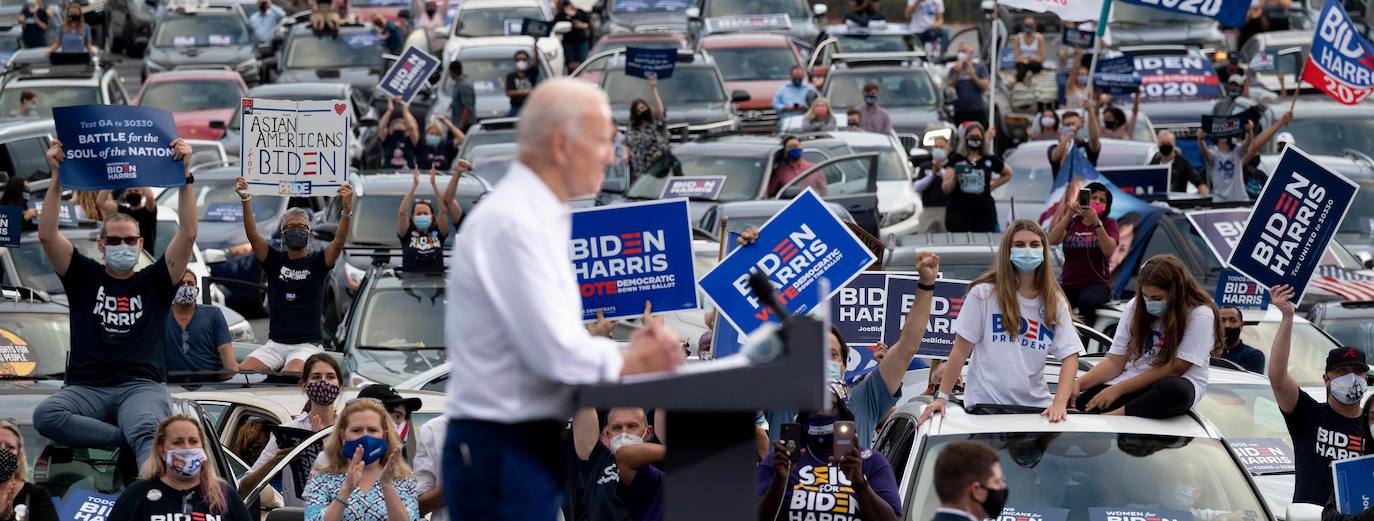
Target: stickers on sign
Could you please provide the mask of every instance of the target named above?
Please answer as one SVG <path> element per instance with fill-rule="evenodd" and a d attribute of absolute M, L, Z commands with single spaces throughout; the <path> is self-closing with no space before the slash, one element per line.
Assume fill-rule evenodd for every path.
<path fill-rule="evenodd" d="M 7 376 L 28 376 L 33 374 L 37 367 L 39 359 L 36 352 L 25 339 L 6 329 L 0 328 L 0 375 Z"/>
<path fill-rule="evenodd" d="M 1000 514 L 995 521 L 1066 521 L 1069 510 L 1050 507 L 1029 507 L 1005 506 Z"/>
<path fill-rule="evenodd" d="M 500 90 L 500 83 L 496 80 L 483 80 L 474 82 L 473 85 L 474 91 L 484 93 L 496 92 Z"/>
<path fill-rule="evenodd" d="M 225 35 L 210 35 L 207 39 L 210 45 L 228 45 L 232 44 L 232 37 Z"/>
<path fill-rule="evenodd" d="M 202 221 L 221 222 L 241 222 L 243 219 L 242 205 L 239 203 L 225 202 L 209 203 L 201 219 Z"/>
<path fill-rule="evenodd" d="M 196 38 L 193 36 L 176 36 L 172 38 L 172 46 L 177 47 L 194 46 L 196 43 Z"/>

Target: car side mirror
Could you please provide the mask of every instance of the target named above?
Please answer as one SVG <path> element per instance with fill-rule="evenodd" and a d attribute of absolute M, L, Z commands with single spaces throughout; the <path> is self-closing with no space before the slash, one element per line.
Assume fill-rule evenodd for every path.
<path fill-rule="evenodd" d="M 314 227 L 313 233 L 316 239 L 325 242 L 332 242 L 335 238 L 337 233 L 338 225 L 333 223 L 329 223 L 327 224 L 321 224 Z"/>
<path fill-rule="evenodd" d="M 747 91 L 743 90 L 733 90 L 731 93 L 731 102 L 738 103 L 748 101 L 752 98 Z"/>
<path fill-rule="evenodd" d="M 790 200 L 794 199 L 802 193 L 802 190 L 800 186 L 794 184 L 782 190 L 777 199 Z"/>
<path fill-rule="evenodd" d="M 571 31 L 572 27 L 571 22 L 567 21 L 561 21 L 556 23 L 555 23 L 552 29 L 552 34 L 565 34 Z"/>
<path fill-rule="evenodd" d="M 699 20 L 701 17 L 701 11 L 699 7 L 692 6 L 686 9 L 686 14 L 689 20 Z"/>
<path fill-rule="evenodd" d="M 813 5 L 813 12 L 816 17 L 820 17 L 825 15 L 828 11 L 827 5 L 822 3 L 818 3 Z"/>
<path fill-rule="evenodd" d="M 225 120 L 213 120 L 209 122 L 209 128 L 217 130 L 224 130 L 227 126 Z"/>

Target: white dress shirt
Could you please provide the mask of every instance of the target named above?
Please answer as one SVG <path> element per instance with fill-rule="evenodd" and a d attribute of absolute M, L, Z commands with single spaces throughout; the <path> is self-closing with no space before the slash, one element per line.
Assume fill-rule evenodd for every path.
<path fill-rule="evenodd" d="M 442 469 L 443 451 L 448 423 L 448 419 L 444 416 L 438 416 L 422 425 L 419 430 L 413 467 L 418 489 L 422 493 L 427 492 L 442 484 Z M 428 521 L 447 521 L 446 508 L 441 508 L 430 513 Z"/>
<path fill-rule="evenodd" d="M 452 370 L 446 389 L 448 417 L 510 423 L 540 420 L 566 420 L 573 412 L 573 385 L 616 380 L 623 366 L 623 358 L 613 340 L 589 336 L 582 322 L 581 299 L 569 253 L 571 230 L 569 210 L 534 172 L 518 161 L 512 163 L 505 177 L 462 223 L 449 264 L 447 287 L 446 343 Z"/>

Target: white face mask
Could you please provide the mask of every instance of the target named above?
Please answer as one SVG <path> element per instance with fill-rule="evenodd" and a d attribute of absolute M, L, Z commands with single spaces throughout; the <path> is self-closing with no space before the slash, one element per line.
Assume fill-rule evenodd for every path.
<path fill-rule="evenodd" d="M 969 60 L 968 59 L 968 53 L 962 52 L 958 52 L 957 55 L 957 60 L 961 62 Z"/>
<path fill-rule="evenodd" d="M 610 439 L 610 448 L 613 454 L 618 451 L 621 447 L 644 443 L 643 438 L 640 436 L 628 433 L 622 433 L 615 436 Z"/>
<path fill-rule="evenodd" d="M 520 71 L 525 71 L 528 67 L 528 62 L 524 60 L 516 60 L 516 69 Z"/>
<path fill-rule="evenodd" d="M 1330 381 L 1328 385 L 1329 391 L 1336 400 L 1341 403 L 1347 405 L 1357 404 L 1367 389 L 1367 384 L 1363 374 L 1352 373 L 1337 378 Z"/>

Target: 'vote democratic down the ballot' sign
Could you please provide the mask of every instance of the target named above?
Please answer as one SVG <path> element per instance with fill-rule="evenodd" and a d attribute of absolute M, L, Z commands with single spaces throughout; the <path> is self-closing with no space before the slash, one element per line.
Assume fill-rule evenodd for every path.
<path fill-rule="evenodd" d="M 349 165 L 349 149 L 351 110 L 346 100 L 293 101 L 243 98 L 241 114 L 241 171 L 252 195 L 281 195 L 286 196 L 335 195 L 339 187 L 345 182 Z"/>
<path fill-rule="evenodd" d="M 572 235 L 569 248 L 582 299 L 583 320 L 595 320 L 600 310 L 607 319 L 641 315 L 646 301 L 652 303 L 653 312 L 663 313 L 698 308 L 691 227 L 687 199 L 666 200 L 592 208 L 573 212 L 571 220 Z"/>
<path fill-rule="evenodd" d="M 160 109 L 115 105 L 83 105 L 53 108 L 53 113 L 57 136 L 63 145 L 64 157 L 60 170 L 62 187 L 81 190 L 97 190 L 136 187 L 175 187 L 185 185 L 185 169 L 182 161 L 173 159 L 172 141 L 177 138 L 175 123 L 170 113 Z"/>
<path fill-rule="evenodd" d="M 756 242 L 733 251 L 699 281 L 699 286 L 723 316 L 742 332 L 748 334 L 767 321 L 776 321 L 777 317 L 754 295 L 748 283 L 750 273 L 757 270 L 767 276 L 777 290 L 779 302 L 790 313 L 806 313 L 831 296 L 877 259 L 845 225 L 834 216 L 812 189 L 809 188 L 762 226 Z M 821 279 L 829 280 L 830 291 L 821 294 Z"/>

